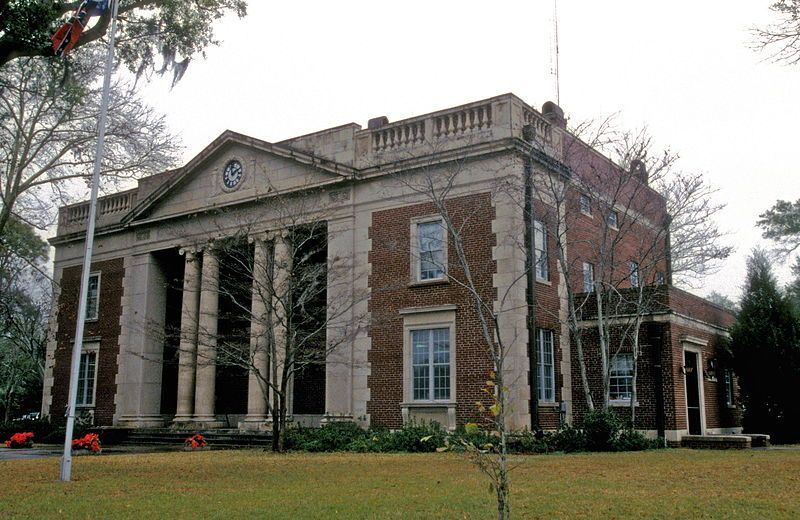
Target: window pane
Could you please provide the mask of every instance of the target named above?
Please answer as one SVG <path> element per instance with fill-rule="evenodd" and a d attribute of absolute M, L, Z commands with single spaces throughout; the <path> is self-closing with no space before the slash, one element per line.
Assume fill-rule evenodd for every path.
<path fill-rule="evenodd" d="M 443 400 L 450 399 L 450 355 L 449 328 L 429 329 L 412 331 L 412 397 L 416 400 Z"/>
<path fill-rule="evenodd" d="M 79 368 L 78 387 L 77 404 L 82 405 L 94 405 L 93 400 L 95 376 L 96 364 L 96 352 L 83 352 L 81 358 Z"/>
<path fill-rule="evenodd" d="M 594 277 L 593 266 L 591 263 L 585 262 L 583 264 L 583 288 L 584 292 L 594 292 Z"/>
<path fill-rule="evenodd" d="M 633 361 L 633 355 L 625 352 L 624 354 L 617 354 L 611 361 L 610 388 L 610 399 L 615 400 L 621 400 L 630 399 L 632 395 Z"/>
<path fill-rule="evenodd" d="M 580 211 L 585 214 L 591 215 L 591 199 L 586 195 L 581 194 L 580 197 Z"/>
<path fill-rule="evenodd" d="M 638 263 L 634 261 L 629 261 L 630 279 L 630 283 L 632 287 L 639 287 L 639 267 Z"/>
<path fill-rule="evenodd" d="M 96 319 L 98 314 L 99 280 L 99 275 L 95 274 L 89 276 L 88 286 L 86 312 L 86 319 Z"/>
<path fill-rule="evenodd" d="M 536 221 L 534 223 L 534 241 L 535 263 L 535 269 L 536 277 L 541 280 L 549 280 L 548 265 L 547 234 L 546 229 L 542 222 Z"/>
<path fill-rule="evenodd" d="M 553 332 L 549 330 L 545 330 L 539 329 L 536 334 L 537 369 L 537 398 L 542 401 L 555 401 L 555 396 L 554 365 L 553 342 Z"/>
<path fill-rule="evenodd" d="M 419 246 L 420 266 L 420 279 L 422 280 L 442 278 L 444 272 L 443 229 L 440 221 L 433 222 L 419 223 L 417 229 Z"/>

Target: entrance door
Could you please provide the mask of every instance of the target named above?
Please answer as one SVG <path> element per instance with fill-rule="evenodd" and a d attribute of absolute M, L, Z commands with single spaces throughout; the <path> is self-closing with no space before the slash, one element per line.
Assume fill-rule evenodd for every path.
<path fill-rule="evenodd" d="M 699 386 L 698 353 L 684 350 L 685 383 L 686 391 L 686 402 L 689 430 L 689 434 L 694 435 L 698 435 L 702 434 L 700 389 Z"/>

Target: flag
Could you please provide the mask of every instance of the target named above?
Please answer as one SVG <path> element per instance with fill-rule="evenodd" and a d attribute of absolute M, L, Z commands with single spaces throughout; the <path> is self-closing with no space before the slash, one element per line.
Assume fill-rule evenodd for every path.
<path fill-rule="evenodd" d="M 69 20 L 62 25 L 51 38 L 53 45 L 54 54 L 61 57 L 65 57 L 77 43 L 91 16 L 102 15 L 108 8 L 110 0 L 84 0 L 78 7 Z"/>

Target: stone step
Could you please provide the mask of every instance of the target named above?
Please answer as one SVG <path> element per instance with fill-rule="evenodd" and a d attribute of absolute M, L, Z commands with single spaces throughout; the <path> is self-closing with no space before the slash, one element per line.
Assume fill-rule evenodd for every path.
<path fill-rule="evenodd" d="M 267 446 L 271 444 L 271 434 L 262 432 L 249 433 L 231 429 L 202 431 L 192 430 L 148 429 L 141 429 L 137 430 L 131 430 L 121 444 L 126 445 L 183 445 L 188 437 L 198 433 L 204 436 L 210 446 L 225 447 L 240 447 Z"/>

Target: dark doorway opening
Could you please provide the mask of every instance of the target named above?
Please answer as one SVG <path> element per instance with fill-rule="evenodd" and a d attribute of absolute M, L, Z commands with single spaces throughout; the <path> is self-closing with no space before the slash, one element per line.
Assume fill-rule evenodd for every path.
<path fill-rule="evenodd" d="M 702 427 L 700 391 L 699 385 L 700 381 L 699 372 L 698 354 L 690 351 L 684 351 L 684 363 L 686 394 L 686 402 L 689 432 L 690 435 L 698 435 L 702 434 Z"/>
<path fill-rule="evenodd" d="M 184 271 L 185 266 L 184 257 L 180 256 L 178 249 L 171 249 L 153 253 L 163 273 L 166 285 L 166 296 L 163 353 L 161 371 L 161 395 L 160 414 L 172 416 L 176 413 L 177 398 L 178 365 L 181 319 L 182 294 Z"/>

